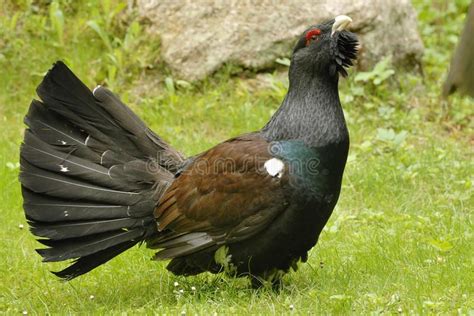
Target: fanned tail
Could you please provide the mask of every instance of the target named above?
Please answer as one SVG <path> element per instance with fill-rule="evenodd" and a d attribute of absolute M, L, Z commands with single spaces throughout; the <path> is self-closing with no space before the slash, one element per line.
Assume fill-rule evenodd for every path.
<path fill-rule="evenodd" d="M 141 120 L 110 91 L 100 86 L 92 92 L 61 62 L 56 62 L 36 90 L 42 101 L 33 100 L 25 120 L 27 126 L 20 154 L 21 169 L 20 178 L 23 194 L 25 214 L 33 234 L 41 238 L 40 242 L 50 248 L 37 250 L 45 261 L 59 261 L 75 259 L 71 266 L 55 274 L 62 278 L 69 280 L 85 273 L 104 263 L 133 246 L 156 234 L 156 227 L 153 217 L 155 203 L 173 180 L 175 174 L 184 158 L 149 129 Z"/>

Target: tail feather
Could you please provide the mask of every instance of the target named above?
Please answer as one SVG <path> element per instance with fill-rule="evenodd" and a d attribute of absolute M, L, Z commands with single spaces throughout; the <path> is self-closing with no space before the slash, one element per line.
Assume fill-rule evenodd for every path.
<path fill-rule="evenodd" d="M 20 174 L 25 212 L 33 234 L 41 238 L 40 242 L 49 248 L 36 250 L 47 261 L 75 260 L 71 266 L 54 274 L 68 280 L 85 273 L 106 262 L 127 249 L 157 233 L 153 215 L 154 206 L 174 178 L 174 174 L 183 161 L 183 157 L 149 129 L 141 120 L 112 93 L 103 87 L 97 88 L 92 92 L 61 62 L 57 62 L 38 87 L 37 92 L 42 101 L 33 100 L 25 120 L 27 127 L 20 155 L 21 170 Z"/>
<path fill-rule="evenodd" d="M 27 220 L 34 222 L 48 223 L 74 221 L 109 219 L 124 218 L 131 216 L 138 217 L 136 218 L 147 216 L 154 205 L 153 200 L 145 200 L 133 205 L 104 204 L 104 202 L 80 201 L 73 201 L 55 198 L 50 196 L 35 193 L 23 187 L 22 193 L 24 200 L 23 206 Z"/>
<path fill-rule="evenodd" d="M 133 112 L 109 91 L 105 89 L 97 89 L 94 95 L 98 99 L 98 104 L 105 112 L 114 114 L 114 117 L 119 128 L 129 133 L 124 135 L 133 140 L 140 139 L 140 142 L 134 142 L 139 148 L 139 152 L 149 156 L 156 156 L 157 152 L 156 148 L 157 146 L 150 141 L 146 136 L 147 127 L 141 119 L 136 116 Z M 168 148 L 164 142 L 160 146 L 162 150 Z"/>
<path fill-rule="evenodd" d="M 100 163 L 101 158 L 99 153 L 92 150 L 91 147 L 87 147 L 86 142 L 88 135 L 83 132 L 83 129 L 77 127 L 71 124 L 66 118 L 59 115 L 50 110 L 38 100 L 33 100 L 28 113 L 25 117 L 25 123 L 35 135 L 46 143 L 54 147 L 58 150 L 67 153 L 74 151 L 75 155 L 82 157 L 96 163 Z"/>
<path fill-rule="evenodd" d="M 93 94 L 62 62 L 57 62 L 52 70 L 48 72 L 44 79 L 37 89 L 37 93 L 50 109 L 68 118 L 74 123 L 91 131 L 92 137 L 105 144 L 109 145 L 109 149 L 116 144 L 118 151 L 128 153 L 135 157 L 144 159 L 162 154 L 171 155 L 175 161 L 182 161 L 183 157 L 177 152 L 173 150 L 160 138 L 152 133 L 141 119 L 137 116 L 110 91 L 102 87 L 95 89 Z M 113 139 L 103 135 L 114 135 Z M 147 135 L 153 135 L 153 140 L 150 139 Z"/>
<path fill-rule="evenodd" d="M 54 172 L 59 172 L 72 178 L 86 180 L 87 182 L 110 188 L 121 190 L 127 189 L 126 185 L 116 177 L 112 177 L 109 173 L 109 169 L 101 165 L 67 153 L 60 152 L 42 141 L 29 131 L 25 131 L 24 143 L 21 149 L 23 159 L 27 160 L 31 164 L 37 167 Z"/>
<path fill-rule="evenodd" d="M 73 107 L 71 109 L 70 104 L 76 100 L 73 99 L 61 102 L 47 95 L 45 95 L 43 90 L 41 97 L 43 107 L 45 104 L 47 110 L 56 114 L 60 120 L 63 120 L 74 126 L 77 131 L 87 131 L 87 135 L 85 135 L 84 144 L 86 139 L 91 137 L 97 140 L 102 147 L 96 148 L 98 153 L 101 149 L 114 148 L 113 146 L 117 146 L 116 142 L 112 141 L 103 131 L 108 132 L 113 136 L 113 132 L 108 129 L 104 128 L 100 130 L 98 125 L 88 121 L 89 118 L 81 113 L 75 112 Z M 60 144 L 66 145 L 68 144 L 65 140 L 60 138 Z M 51 72 L 56 68 L 53 68 L 46 76 L 44 80 L 46 80 L 48 76 L 51 76 Z M 116 147 L 117 150 L 123 151 L 122 147 Z M 133 152 L 137 148 L 131 148 L 129 152 Z M 26 119 L 29 120 L 30 116 Z"/>
<path fill-rule="evenodd" d="M 50 196 L 75 200 L 97 201 L 106 203 L 126 205 L 135 204 L 143 199 L 143 194 L 135 192 L 122 191 L 96 185 L 78 180 L 39 168 L 31 164 L 23 157 L 21 157 L 20 164 L 20 181 L 23 186 L 34 192 Z"/>
<path fill-rule="evenodd" d="M 125 231 L 116 231 L 93 235 L 83 238 L 77 238 L 55 241 L 51 240 L 45 243 L 52 248 L 36 250 L 44 258 L 43 262 L 50 262 L 63 261 L 69 259 L 77 258 L 93 254 L 97 252 L 117 245 L 124 242 L 134 240 L 139 241 L 144 233 L 144 228 L 140 229 Z"/>
<path fill-rule="evenodd" d="M 95 134 L 98 139 L 106 144 L 111 145 L 119 140 L 123 140 L 125 137 L 118 137 L 112 140 L 105 135 L 111 135 L 115 132 L 124 132 L 118 126 L 109 113 L 105 112 L 101 107 L 97 106 L 96 101 L 91 91 L 62 63 L 58 62 L 54 66 L 47 74 L 36 90 L 43 103 L 48 105 L 49 109 L 71 120 L 73 124 L 80 126 Z M 131 152 L 137 150 L 133 143 L 129 142 L 122 142 L 119 149 Z"/>
<path fill-rule="evenodd" d="M 134 240 L 130 240 L 116 245 L 111 247 L 86 256 L 82 256 L 75 260 L 73 264 L 67 268 L 62 270 L 58 272 L 52 272 L 57 276 L 65 280 L 69 280 L 73 279 L 78 276 L 82 275 L 92 270 L 98 266 L 112 259 L 123 252 L 137 244 L 139 241 Z"/>
<path fill-rule="evenodd" d="M 35 236 L 48 238 L 52 240 L 63 240 L 65 239 L 82 237 L 100 233 L 119 230 L 125 227 L 129 230 L 138 227 L 143 227 L 145 223 L 143 219 L 137 218 L 119 218 L 117 219 L 112 219 L 104 220 L 106 219 L 84 221 L 62 222 L 51 224 L 53 223 L 46 223 L 36 222 L 31 224 L 31 231 Z"/>
<path fill-rule="evenodd" d="M 32 164 L 43 169 L 55 172 L 59 172 L 73 178 L 85 180 L 91 183 L 119 190 L 125 190 L 139 192 L 149 188 L 149 184 L 153 184 L 158 179 L 159 181 L 163 177 L 157 177 L 158 173 L 151 174 L 149 170 L 153 165 L 153 170 L 162 170 L 159 165 L 154 167 L 152 162 L 147 162 L 140 160 L 134 160 L 126 162 L 121 162 L 113 164 L 109 167 L 104 164 L 98 164 L 76 156 L 70 153 L 65 153 L 55 149 L 54 147 L 44 142 L 36 136 L 28 129 L 25 134 L 22 152 L 22 157 Z M 166 170 L 164 170 L 164 176 L 170 173 Z"/>
<path fill-rule="evenodd" d="M 114 113 L 114 117 L 119 126 L 130 133 L 136 139 L 140 139 L 140 142 L 136 143 L 142 153 L 151 156 L 156 157 L 159 164 L 172 172 L 176 172 L 180 166 L 176 162 L 183 162 L 183 156 L 178 152 L 169 147 L 170 146 L 151 130 L 146 125 L 143 121 L 116 97 L 113 93 L 106 89 L 100 88 L 94 91 L 95 98 L 99 101 L 98 104 L 108 113 Z"/>

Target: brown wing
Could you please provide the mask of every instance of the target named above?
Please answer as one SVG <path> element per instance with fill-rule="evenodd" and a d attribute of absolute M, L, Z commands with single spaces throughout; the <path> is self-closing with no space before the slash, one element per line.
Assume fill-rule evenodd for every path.
<path fill-rule="evenodd" d="M 272 158 L 269 149 L 269 143 L 257 134 L 249 134 L 220 144 L 199 156 L 191 163 L 186 168 L 168 189 L 155 210 L 155 216 L 162 235 L 149 246 L 164 249 L 156 255 L 157 260 L 183 256 L 213 245 L 229 243 L 248 238 L 266 227 L 287 205 L 281 188 L 288 180 L 284 169 L 283 176 L 271 176 L 264 167 L 265 162 Z"/>

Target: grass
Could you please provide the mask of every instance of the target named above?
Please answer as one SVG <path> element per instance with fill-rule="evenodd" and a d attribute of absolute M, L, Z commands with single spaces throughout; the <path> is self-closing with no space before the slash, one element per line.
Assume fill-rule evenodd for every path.
<path fill-rule="evenodd" d="M 25 311 L 30 314 L 109 313 L 210 314 L 258 313 L 263 314 L 299 313 L 334 314 L 400 313 L 409 314 L 474 314 L 473 143 L 473 100 L 456 96 L 444 101 L 438 95 L 470 1 L 413 0 L 419 15 L 419 26 L 426 48 L 423 61 L 424 77 L 394 68 L 387 62 L 362 77 L 353 71 L 349 79 L 342 82 L 341 94 L 351 135 L 351 150 L 339 203 L 318 244 L 310 253 L 309 263 L 300 266 L 300 270 L 285 277 L 280 294 L 267 289 L 252 291 L 246 281 L 205 274 L 188 278 L 175 277 L 164 269 L 165 264 L 151 261 L 152 251 L 136 247 L 98 269 L 69 283 L 61 283 L 48 271 L 60 268 L 65 264 L 43 264 L 33 250 L 39 245 L 28 231 L 23 214 L 18 179 L 18 151 L 23 129 L 22 119 L 44 73 L 56 59 L 64 59 L 91 88 L 98 83 L 106 84 L 119 94 L 159 134 L 188 155 L 197 153 L 232 136 L 260 128 L 275 110 L 285 93 L 286 85 L 278 69 L 268 74 L 257 74 L 229 65 L 204 81 L 191 84 L 176 80 L 159 59 L 159 41 L 146 35 L 134 12 L 118 1 L 66 0 L 47 5 L 40 1 L 6 1 L 0 11 L 0 113 L 2 137 L 0 141 L 1 224 L 0 237 L 0 313 L 12 314 Z M 382 78 L 382 82 L 376 86 L 371 78 Z"/>

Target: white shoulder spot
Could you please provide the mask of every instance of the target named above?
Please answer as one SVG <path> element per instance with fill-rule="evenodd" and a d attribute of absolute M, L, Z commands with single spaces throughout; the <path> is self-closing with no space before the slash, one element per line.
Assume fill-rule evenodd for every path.
<path fill-rule="evenodd" d="M 281 178 L 283 174 L 284 166 L 284 162 L 277 158 L 273 158 L 268 160 L 264 163 L 265 170 L 273 177 L 277 176 L 275 177 Z"/>

